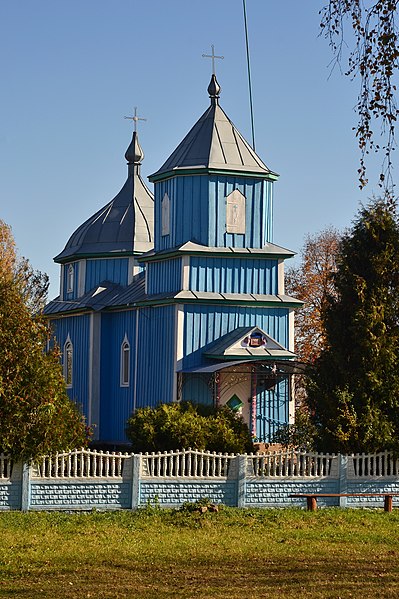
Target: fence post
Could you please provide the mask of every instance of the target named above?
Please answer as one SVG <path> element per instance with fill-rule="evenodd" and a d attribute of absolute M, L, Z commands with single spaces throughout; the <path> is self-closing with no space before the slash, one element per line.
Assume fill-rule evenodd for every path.
<path fill-rule="evenodd" d="M 132 467 L 132 490 L 131 505 L 131 509 L 138 509 L 140 502 L 140 486 L 142 458 L 142 454 L 134 454 L 132 457 L 133 464 Z"/>
<path fill-rule="evenodd" d="M 348 459 L 347 455 L 338 454 L 339 462 L 339 488 L 338 493 L 347 493 L 347 479 Z M 347 497 L 339 497 L 339 507 L 347 507 Z"/>
<path fill-rule="evenodd" d="M 29 463 L 23 463 L 22 466 L 21 494 L 21 510 L 26 513 L 30 507 L 30 494 L 31 490 L 30 487 L 31 471 L 31 467 Z"/>
<path fill-rule="evenodd" d="M 246 475 L 247 455 L 237 455 L 236 459 L 237 467 L 237 507 L 241 508 L 245 507 L 246 483 Z"/>

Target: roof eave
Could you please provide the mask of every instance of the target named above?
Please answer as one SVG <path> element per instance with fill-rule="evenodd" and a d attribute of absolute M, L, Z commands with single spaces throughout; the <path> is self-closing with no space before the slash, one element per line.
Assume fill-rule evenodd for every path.
<path fill-rule="evenodd" d="M 278 179 L 279 175 L 272 171 L 251 170 L 247 169 L 243 170 L 231 168 L 215 168 L 203 166 L 199 166 L 197 167 L 191 167 L 177 168 L 163 172 L 157 172 L 149 176 L 148 178 L 150 182 L 154 183 L 177 176 L 206 175 L 224 175 L 256 178 L 274 181 Z"/>

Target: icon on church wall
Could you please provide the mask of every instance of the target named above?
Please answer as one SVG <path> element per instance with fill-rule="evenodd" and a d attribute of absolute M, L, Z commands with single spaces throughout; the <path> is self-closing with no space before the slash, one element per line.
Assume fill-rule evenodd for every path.
<path fill-rule="evenodd" d="M 245 347 L 263 347 L 267 345 L 267 338 L 259 332 L 255 331 L 248 336 L 243 339 L 242 345 Z"/>
<path fill-rule="evenodd" d="M 166 192 L 161 203 L 161 234 L 162 236 L 170 234 L 170 200 Z"/>
<path fill-rule="evenodd" d="M 245 198 L 239 190 L 234 190 L 226 199 L 226 232 L 228 233 L 245 234 Z"/>

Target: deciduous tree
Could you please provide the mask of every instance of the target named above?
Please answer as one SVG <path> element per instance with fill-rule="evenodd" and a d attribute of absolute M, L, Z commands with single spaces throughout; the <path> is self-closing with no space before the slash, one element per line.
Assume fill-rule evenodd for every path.
<path fill-rule="evenodd" d="M 46 345 L 49 335 L 47 324 L 39 314 L 32 314 L 39 306 L 43 298 L 42 289 L 36 288 L 34 282 L 44 280 L 40 274 L 36 275 L 27 262 L 18 260 L 10 228 L 0 221 L 0 451 L 10 454 L 15 459 L 34 459 L 41 455 L 69 449 L 86 443 L 87 436 L 83 419 L 77 407 L 68 398 L 57 351 L 45 352 Z"/>
<path fill-rule="evenodd" d="M 367 183 L 365 158 L 371 150 L 383 150 L 384 156 L 380 177 L 380 183 L 389 199 L 393 200 L 392 153 L 395 148 L 395 129 L 398 116 L 397 93 L 396 87 L 399 62 L 399 35 L 397 23 L 397 14 L 399 0 L 379 0 L 375 1 L 351 0 L 330 0 L 321 10 L 322 21 L 321 27 L 333 50 L 335 63 L 341 65 L 346 58 L 344 55 L 349 47 L 347 75 L 360 78 L 360 88 L 356 109 L 358 116 L 358 123 L 355 130 L 361 155 L 359 173 L 359 182 L 362 189 Z M 348 23 L 351 32 L 345 31 Z M 377 127 L 378 139 L 373 127 Z M 381 136 L 382 144 L 378 143 Z"/>

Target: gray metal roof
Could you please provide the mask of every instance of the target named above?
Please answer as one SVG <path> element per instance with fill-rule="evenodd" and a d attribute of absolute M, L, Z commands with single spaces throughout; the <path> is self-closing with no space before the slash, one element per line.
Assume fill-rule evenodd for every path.
<path fill-rule="evenodd" d="M 124 155 L 128 161 L 128 177 L 121 191 L 105 206 L 86 221 L 73 233 L 62 252 L 53 259 L 57 262 L 65 262 L 83 256 L 148 252 L 153 246 L 154 214 L 154 203 L 153 196 L 144 183 L 140 175 L 140 164 L 144 156 L 143 152 L 138 142 L 137 133 L 134 131 L 131 144 Z"/>
<path fill-rule="evenodd" d="M 220 88 L 213 74 L 209 90 L 212 105 L 207 109 L 167 160 L 157 172 L 150 176 L 150 180 L 157 179 L 160 175 L 178 171 L 184 171 L 184 169 L 196 169 L 201 168 L 232 171 L 252 172 L 256 174 L 266 175 L 275 174 L 267 167 L 235 127 L 218 103 L 219 92 Z"/>
<path fill-rule="evenodd" d="M 275 256 L 282 257 L 292 257 L 296 254 L 291 250 L 272 243 L 267 243 L 261 248 L 246 248 L 224 247 L 215 247 L 207 246 L 190 241 L 181 245 L 163 250 L 157 252 L 153 249 L 140 257 L 141 261 L 145 262 L 153 257 L 158 260 L 163 256 L 167 257 L 171 254 L 180 253 L 192 254 L 203 253 L 214 255 L 223 254 L 223 257 L 236 257 L 236 255 L 253 255 L 266 258 Z"/>
<path fill-rule="evenodd" d="M 292 359 L 297 356 L 293 353 L 285 348 L 268 334 L 257 327 L 240 327 L 220 338 L 203 352 L 207 357 L 213 357 L 231 359 L 243 358 L 252 359 L 267 359 L 271 358 Z M 258 331 L 263 334 L 267 341 L 265 346 L 256 347 L 244 346 L 240 343 L 244 338 L 251 335 L 254 331 Z"/>
<path fill-rule="evenodd" d="M 82 297 L 76 300 L 66 301 L 61 301 L 58 297 L 47 304 L 44 310 L 45 316 L 54 315 L 74 311 L 99 311 L 108 308 L 126 306 L 133 304 L 138 301 L 143 301 L 147 297 L 145 293 L 145 273 L 143 272 L 135 276 L 131 284 L 127 287 L 123 287 L 117 284 L 107 281 L 103 281 L 97 286 Z"/>

